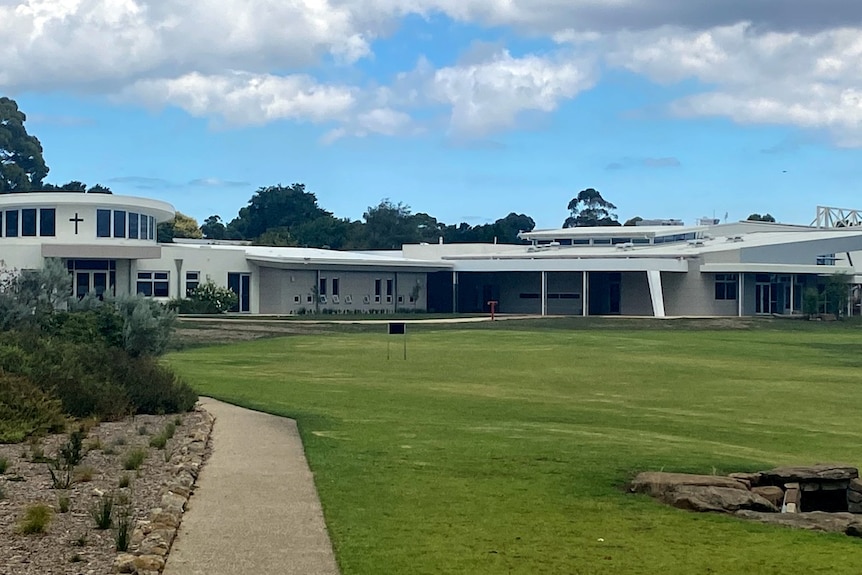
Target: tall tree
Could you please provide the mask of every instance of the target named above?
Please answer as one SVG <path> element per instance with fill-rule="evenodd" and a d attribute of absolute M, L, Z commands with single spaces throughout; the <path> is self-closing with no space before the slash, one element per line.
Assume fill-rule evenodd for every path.
<path fill-rule="evenodd" d="M 588 226 L 621 226 L 614 211 L 618 207 L 604 199 L 598 191 L 591 187 L 582 191 L 570 201 L 567 208 L 570 212 L 570 216 L 564 221 L 563 228 Z"/>
<path fill-rule="evenodd" d="M 172 243 L 174 238 L 188 238 L 199 239 L 203 237 L 201 230 L 197 222 L 193 217 L 183 214 L 180 212 L 176 212 L 175 217 L 171 220 L 159 223 L 157 227 L 157 240 L 162 243 Z"/>
<path fill-rule="evenodd" d="M 225 226 L 219 215 L 211 215 L 205 220 L 200 229 L 205 238 L 210 239 L 220 240 L 225 238 Z"/>
<path fill-rule="evenodd" d="M 37 138 L 28 134 L 25 128 L 26 115 L 19 110 L 16 102 L 6 97 L 0 97 L 0 193 L 25 192 L 39 188 L 49 170 L 43 158 L 43 152 L 41 144 Z"/>
<path fill-rule="evenodd" d="M 304 184 L 296 183 L 289 186 L 276 186 L 262 187 L 252 196 L 247 207 L 241 209 L 238 216 L 228 224 L 228 238 L 239 234 L 240 238 L 249 239 L 257 238 L 270 228 L 286 228 L 295 236 L 293 228 L 298 225 L 331 214 L 318 206 L 316 194 L 306 191 Z"/>
<path fill-rule="evenodd" d="M 386 197 L 377 206 L 369 207 L 364 214 L 367 249 L 400 249 L 404 243 L 418 243 L 419 237 L 418 230 L 413 220 L 409 206 L 402 203 L 394 204 Z"/>

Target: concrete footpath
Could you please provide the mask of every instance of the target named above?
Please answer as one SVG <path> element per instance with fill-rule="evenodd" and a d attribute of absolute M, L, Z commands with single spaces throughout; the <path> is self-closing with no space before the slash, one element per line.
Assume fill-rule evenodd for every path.
<path fill-rule="evenodd" d="M 201 403 L 216 418 L 212 434 L 213 452 L 202 471 L 168 558 L 164 575 L 223 575 L 270 574 L 335 575 L 339 573 L 325 525 L 319 500 L 294 421 L 241 408 L 207 398 L 201 398 Z"/>

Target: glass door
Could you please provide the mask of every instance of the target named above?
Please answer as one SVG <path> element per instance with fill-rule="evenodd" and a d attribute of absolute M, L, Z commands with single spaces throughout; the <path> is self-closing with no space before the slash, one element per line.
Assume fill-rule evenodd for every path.
<path fill-rule="evenodd" d="M 757 282 L 755 288 L 755 300 L 756 305 L 755 314 L 767 314 L 771 313 L 772 293 L 772 283 L 763 283 Z"/>

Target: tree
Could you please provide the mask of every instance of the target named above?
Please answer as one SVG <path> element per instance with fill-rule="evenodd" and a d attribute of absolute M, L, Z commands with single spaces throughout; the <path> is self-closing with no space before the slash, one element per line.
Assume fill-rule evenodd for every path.
<path fill-rule="evenodd" d="M 225 238 L 226 232 L 225 226 L 219 215 L 210 215 L 204 222 L 200 229 L 204 237 L 208 239 L 220 240 Z"/>
<path fill-rule="evenodd" d="M 639 222 L 643 221 L 643 218 L 639 216 L 635 216 L 635 217 L 629 219 L 622 225 L 627 226 L 637 226 Z"/>
<path fill-rule="evenodd" d="M 162 243 L 172 243 L 174 238 L 188 238 L 199 239 L 203 237 L 200 227 L 195 219 L 180 212 L 176 212 L 175 217 L 171 220 L 159 223 L 157 227 L 157 240 Z"/>
<path fill-rule="evenodd" d="M 96 184 L 88 189 L 87 192 L 88 193 L 113 194 L 111 189 L 100 184 Z"/>
<path fill-rule="evenodd" d="M 768 213 L 761 215 L 757 213 L 754 213 L 748 216 L 747 221 L 774 222 L 776 221 L 772 215 Z"/>
<path fill-rule="evenodd" d="M 400 249 L 404 244 L 413 243 L 418 243 L 419 235 L 415 224 L 412 218 L 409 206 L 402 203 L 394 204 L 386 197 L 377 206 L 369 207 L 364 214 L 367 249 Z"/>
<path fill-rule="evenodd" d="M 40 187 L 49 170 L 43 158 L 41 144 L 37 138 L 28 134 L 24 126 L 26 115 L 19 110 L 16 102 L 6 97 L 0 97 L 0 193 L 19 192 L 26 192 Z"/>
<path fill-rule="evenodd" d="M 304 184 L 296 183 L 286 187 L 280 185 L 259 188 L 250 200 L 248 206 L 241 209 L 237 217 L 227 225 L 226 236 L 233 238 L 239 235 L 238 239 L 255 239 L 271 228 L 286 228 L 295 236 L 294 227 L 299 225 L 332 214 L 318 206 L 315 194 L 306 191 Z"/>
<path fill-rule="evenodd" d="M 570 201 L 567 208 L 570 212 L 570 216 L 565 220 L 563 228 L 590 226 L 620 226 L 616 214 L 612 212 L 618 208 L 603 198 L 599 192 L 591 187 L 582 191 Z"/>

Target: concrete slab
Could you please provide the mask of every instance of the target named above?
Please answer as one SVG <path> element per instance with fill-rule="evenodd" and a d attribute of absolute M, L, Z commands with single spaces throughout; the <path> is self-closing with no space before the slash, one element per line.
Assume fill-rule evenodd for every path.
<path fill-rule="evenodd" d="M 338 569 L 325 525 L 319 500 L 305 456 L 295 421 L 245 409 L 207 398 L 201 398 L 202 405 L 216 417 L 212 438 L 213 452 L 198 478 L 198 486 L 190 500 L 178 534 L 168 558 L 164 575 L 244 575 L 251 573 L 276 573 L 288 575 L 338 575 Z"/>

